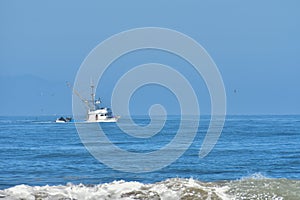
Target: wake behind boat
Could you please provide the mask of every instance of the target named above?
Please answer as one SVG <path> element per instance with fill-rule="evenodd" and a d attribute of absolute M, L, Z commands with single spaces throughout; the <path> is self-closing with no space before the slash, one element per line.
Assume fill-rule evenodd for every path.
<path fill-rule="evenodd" d="M 87 114 L 85 123 L 86 122 L 90 123 L 101 122 L 117 122 L 120 117 L 121 116 L 113 116 L 111 109 L 106 107 L 100 107 L 101 102 L 99 97 L 96 101 L 95 98 L 94 86 L 95 85 L 91 84 L 91 100 L 84 99 L 71 85 L 67 82 L 68 87 L 70 87 L 75 95 L 77 95 L 85 105 L 87 109 Z"/>

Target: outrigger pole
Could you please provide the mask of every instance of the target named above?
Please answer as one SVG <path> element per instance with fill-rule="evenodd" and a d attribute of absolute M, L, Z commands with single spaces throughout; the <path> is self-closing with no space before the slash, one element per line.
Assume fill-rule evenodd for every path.
<path fill-rule="evenodd" d="M 67 81 L 66 83 L 67 85 L 72 91 L 75 95 L 79 97 L 82 102 L 84 103 L 88 110 L 89 108 L 89 111 L 92 107 L 91 105 L 90 107 L 89 101 L 83 98 L 79 93 L 79 92 L 76 91 L 71 84 Z"/>

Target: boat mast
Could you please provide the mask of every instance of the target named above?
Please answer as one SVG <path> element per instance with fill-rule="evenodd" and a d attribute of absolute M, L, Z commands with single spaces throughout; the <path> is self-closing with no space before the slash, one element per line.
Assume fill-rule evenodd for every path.
<path fill-rule="evenodd" d="M 92 109 L 95 110 L 95 96 L 94 89 L 95 85 L 94 87 L 93 83 L 91 79 L 91 97 L 92 105 Z"/>

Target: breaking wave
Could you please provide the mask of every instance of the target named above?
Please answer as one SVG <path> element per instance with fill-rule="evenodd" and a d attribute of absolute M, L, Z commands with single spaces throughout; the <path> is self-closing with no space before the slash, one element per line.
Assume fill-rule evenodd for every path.
<path fill-rule="evenodd" d="M 53 200 L 80 199 L 98 200 L 99 199 L 146 199 L 150 200 L 180 199 L 184 200 L 193 199 L 200 199 L 221 200 L 234 199 L 238 200 L 243 199 L 266 199 L 281 200 L 286 199 L 291 200 L 300 198 L 300 180 L 280 179 L 275 179 L 267 178 L 259 174 L 255 174 L 250 177 L 243 178 L 239 180 L 231 181 L 209 182 L 203 182 L 190 178 L 191 179 L 174 178 L 151 184 L 146 184 L 139 182 L 127 182 L 122 180 L 109 183 L 94 185 L 87 185 L 81 184 L 75 185 L 70 183 L 66 185 L 48 186 L 37 186 L 19 185 L 6 189 L 0 191 L 0 199 L 8 199 L 14 200 L 18 199 L 27 200 L 40 200 L 49 199 Z"/>

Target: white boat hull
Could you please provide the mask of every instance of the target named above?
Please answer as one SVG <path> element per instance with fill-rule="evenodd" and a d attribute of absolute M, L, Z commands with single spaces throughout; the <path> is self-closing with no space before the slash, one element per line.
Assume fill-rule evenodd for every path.
<path fill-rule="evenodd" d="M 91 123 L 98 123 L 101 122 L 99 123 L 106 122 L 117 122 L 119 118 L 120 117 L 111 117 L 113 118 L 109 118 L 94 120 L 87 120 L 84 122 Z"/>
<path fill-rule="evenodd" d="M 88 123 L 103 123 L 112 122 L 116 122 L 119 120 L 115 119 L 108 119 L 110 120 L 106 119 L 108 120 L 104 120 L 90 121 L 85 121 Z"/>
<path fill-rule="evenodd" d="M 59 120 L 54 121 L 57 123 L 67 123 L 65 121 Z"/>

